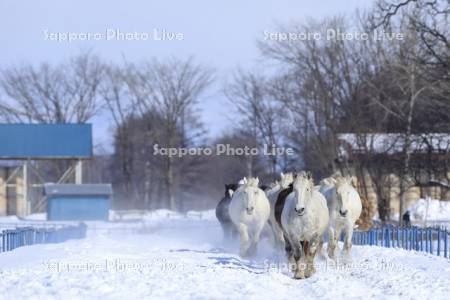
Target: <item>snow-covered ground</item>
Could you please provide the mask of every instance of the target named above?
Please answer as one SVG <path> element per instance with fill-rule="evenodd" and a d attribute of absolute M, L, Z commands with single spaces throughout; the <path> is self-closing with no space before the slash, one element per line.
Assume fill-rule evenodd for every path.
<path fill-rule="evenodd" d="M 354 246 L 351 260 L 342 260 L 336 265 L 321 257 L 316 261 L 318 272 L 311 278 L 304 280 L 293 280 L 286 266 L 284 255 L 273 250 L 266 239 L 262 242 L 258 256 L 251 260 L 243 259 L 238 256 L 238 243 L 225 244 L 222 240 L 222 233 L 211 212 L 190 214 L 186 217 L 165 211 L 160 211 L 144 216 L 139 226 L 145 229 L 137 233 L 117 230 L 106 233 L 97 229 L 101 227 L 120 228 L 121 224 L 92 223 L 87 239 L 73 240 L 59 244 L 37 245 L 19 248 L 11 252 L 0 253 L 0 299 L 160 299 L 273 299 L 371 299 L 447 299 L 450 294 L 450 260 L 426 254 L 402 250 L 365 246 Z M 122 226 L 130 226 L 128 221 Z"/>

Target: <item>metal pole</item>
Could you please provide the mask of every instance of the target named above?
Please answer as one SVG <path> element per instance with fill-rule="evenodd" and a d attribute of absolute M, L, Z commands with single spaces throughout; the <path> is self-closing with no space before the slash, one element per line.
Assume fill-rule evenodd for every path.
<path fill-rule="evenodd" d="M 31 212 L 30 205 L 28 197 L 28 161 L 25 161 L 24 165 L 23 166 L 23 186 L 24 184 L 23 191 L 23 195 L 25 207 L 25 215 L 29 215 Z"/>
<path fill-rule="evenodd" d="M 82 184 L 83 178 L 83 163 L 81 159 L 77 161 L 75 169 L 75 183 L 78 184 Z"/>

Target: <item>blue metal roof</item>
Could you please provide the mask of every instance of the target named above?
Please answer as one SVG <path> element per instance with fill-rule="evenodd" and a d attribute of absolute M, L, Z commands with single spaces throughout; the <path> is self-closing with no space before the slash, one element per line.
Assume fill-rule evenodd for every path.
<path fill-rule="evenodd" d="M 25 159 L 68 158 L 88 158 L 92 157 L 92 128 L 91 124 L 0 124 L 0 159 Z"/>
<path fill-rule="evenodd" d="M 111 184 L 44 184 L 44 194 L 47 196 L 55 196 L 64 195 L 68 196 L 72 195 L 77 196 L 87 195 L 94 196 L 109 196 L 113 193 Z"/>

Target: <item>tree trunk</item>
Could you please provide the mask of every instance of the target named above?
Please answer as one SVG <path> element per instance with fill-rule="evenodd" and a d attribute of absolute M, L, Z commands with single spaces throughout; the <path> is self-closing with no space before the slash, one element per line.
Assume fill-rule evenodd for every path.
<path fill-rule="evenodd" d="M 171 157 L 168 157 L 167 164 L 167 171 L 166 176 L 167 188 L 169 205 L 169 209 L 175 211 L 176 211 L 176 203 L 174 187 L 174 182 L 173 165 L 173 161 Z"/>

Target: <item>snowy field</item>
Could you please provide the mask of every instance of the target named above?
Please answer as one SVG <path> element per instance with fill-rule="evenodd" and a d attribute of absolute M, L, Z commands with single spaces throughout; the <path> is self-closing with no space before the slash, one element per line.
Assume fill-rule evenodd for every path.
<path fill-rule="evenodd" d="M 304 280 L 293 280 L 285 264 L 284 254 L 274 251 L 267 240 L 263 240 L 258 256 L 251 260 L 241 259 L 238 254 L 238 243 L 224 244 L 221 230 L 212 212 L 197 214 L 193 213 L 186 217 L 162 211 L 144 217 L 143 222 L 118 224 L 92 223 L 87 239 L 73 240 L 59 244 L 35 245 L 0 254 L 0 299 L 209 299 L 344 299 L 446 299 L 450 294 L 450 260 L 426 254 L 402 250 L 365 246 L 354 246 L 351 260 L 341 258 L 337 265 L 320 256 L 316 261 L 318 272 L 311 278 Z M 139 226 L 140 230 L 135 232 L 113 229 L 128 228 Z M 108 226 L 111 230 L 105 231 Z"/>

